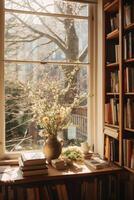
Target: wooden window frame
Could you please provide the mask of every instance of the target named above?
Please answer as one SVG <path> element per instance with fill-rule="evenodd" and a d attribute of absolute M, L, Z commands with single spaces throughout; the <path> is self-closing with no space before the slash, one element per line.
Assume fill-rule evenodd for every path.
<path fill-rule="evenodd" d="M 88 22 L 89 37 L 88 42 L 89 40 L 88 48 L 93 50 L 89 52 L 90 56 L 91 63 L 76 63 L 83 66 L 87 65 L 88 67 L 88 72 L 90 75 L 88 79 L 89 91 L 88 105 L 92 105 L 88 107 L 88 141 L 91 146 L 95 143 L 96 138 L 95 134 L 96 130 L 95 121 L 95 112 L 96 114 L 95 108 L 96 108 L 95 104 L 96 100 L 95 84 L 96 78 L 95 80 L 96 68 L 96 60 L 97 56 L 96 51 L 96 19 L 95 15 L 96 11 L 96 5 L 92 3 L 90 7 L 89 5 L 90 17 L 80 16 L 80 18 L 76 15 L 75 18 L 84 19 L 88 19 L 89 23 Z M 16 60 L 12 60 L 4 59 L 4 39 L 5 19 L 5 12 L 10 10 L 10 12 L 14 12 L 14 10 L 10 9 L 5 9 L 4 6 L 4 0 L 0 0 L 0 30 L 1 28 L 0 35 L 0 84 L 0 131 L 1 129 L 0 136 L 0 158 L 15 158 L 21 153 L 19 152 L 6 152 L 5 149 L 5 104 L 4 73 L 4 63 L 7 62 L 12 63 L 10 62 L 17 63 L 41 63 L 41 61 L 32 61 Z M 35 13 L 28 11 L 21 11 L 15 10 L 15 12 L 31 14 L 35 14 L 40 15 L 42 14 L 48 16 L 57 16 L 57 14 L 41 13 Z M 56 63 L 63 64 L 73 64 L 71 63 L 54 61 L 50 61 L 46 63 L 52 63 L 52 64 Z M 65 16 L 74 18 L 74 16 L 66 15 L 62 14 L 58 14 L 58 16 L 65 17 Z"/>

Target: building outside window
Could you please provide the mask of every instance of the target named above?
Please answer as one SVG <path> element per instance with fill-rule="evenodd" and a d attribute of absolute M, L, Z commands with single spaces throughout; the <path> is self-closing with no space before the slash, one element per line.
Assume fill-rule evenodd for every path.
<path fill-rule="evenodd" d="M 4 20 L 4 61 L 3 60 L 4 71 L 2 80 L 4 80 L 5 112 L 5 135 L 4 139 L 5 143 L 5 150 L 8 152 L 27 150 L 40 149 L 44 141 L 43 128 L 39 122 L 42 117 L 46 115 L 46 113 L 51 113 L 61 109 L 71 108 L 70 114 L 69 125 L 64 128 L 64 131 L 59 132 L 59 137 L 63 137 L 65 146 L 72 145 L 80 145 L 81 142 L 87 140 L 89 132 L 88 131 L 88 109 L 91 105 L 89 99 L 91 95 L 90 86 L 90 79 L 93 74 L 89 73 L 91 68 L 90 61 L 90 41 L 91 37 L 89 37 L 91 16 L 90 13 L 90 4 L 57 0 L 46 1 L 42 0 L 26 0 L 22 1 L 14 0 L 5 0 L 5 4 L 3 12 Z"/>

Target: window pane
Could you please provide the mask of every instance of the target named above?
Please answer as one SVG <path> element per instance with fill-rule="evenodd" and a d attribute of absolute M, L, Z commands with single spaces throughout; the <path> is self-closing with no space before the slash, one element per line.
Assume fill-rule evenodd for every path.
<path fill-rule="evenodd" d="M 31 15 L 27 14 L 22 14 L 6 13 L 6 19 L 5 42 L 5 59 L 30 60 L 54 60 L 69 61 L 78 62 L 76 61 L 87 62 L 87 55 L 88 33 L 88 20 L 75 19 L 61 18 L 41 16 Z"/>
<path fill-rule="evenodd" d="M 79 144 L 82 140 L 83 142 L 87 137 L 87 67 L 83 66 L 74 65 L 70 66 L 64 65 L 48 65 L 26 64 L 21 64 L 5 63 L 5 84 L 6 106 L 6 147 L 7 151 L 25 150 L 32 149 L 37 149 L 41 148 L 44 141 L 43 133 L 44 129 L 41 125 L 40 119 L 47 116 L 53 115 L 53 113 L 62 108 L 70 110 L 70 118 L 69 129 L 65 128 L 63 133 L 62 131 L 59 136 L 65 139 L 65 145 Z"/>
<path fill-rule="evenodd" d="M 83 3 L 65 2 L 67 1 L 59 0 L 24 0 L 6 0 L 5 7 L 9 9 L 23 10 L 27 11 L 38 12 L 52 13 L 65 14 L 76 15 L 87 16 L 88 14 L 88 5 Z"/>

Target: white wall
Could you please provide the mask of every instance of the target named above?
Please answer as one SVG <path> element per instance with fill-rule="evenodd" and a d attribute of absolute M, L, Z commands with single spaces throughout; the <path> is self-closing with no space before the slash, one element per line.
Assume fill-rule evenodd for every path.
<path fill-rule="evenodd" d="M 99 153 L 102 157 L 103 155 L 103 145 L 104 141 L 103 134 L 103 98 L 103 62 L 103 29 L 104 31 L 103 26 L 103 11 L 102 0 L 99 0 L 98 2 L 97 15 L 98 13 L 97 20 L 97 61 L 96 78 L 96 136 L 95 140 L 96 140 L 95 148 L 95 152 Z"/>

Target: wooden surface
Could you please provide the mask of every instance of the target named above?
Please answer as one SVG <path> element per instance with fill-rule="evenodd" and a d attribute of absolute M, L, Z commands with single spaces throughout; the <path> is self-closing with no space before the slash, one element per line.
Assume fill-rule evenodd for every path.
<path fill-rule="evenodd" d="M 82 178 L 99 175 L 106 174 L 115 173 L 119 173 L 120 170 L 121 172 L 121 168 L 117 166 L 112 164 L 110 167 L 99 170 L 95 170 L 86 166 L 85 164 L 81 163 L 74 163 L 73 165 L 69 167 L 65 170 L 57 170 L 50 165 L 48 167 L 48 175 L 42 175 L 32 176 L 24 178 L 22 175 L 20 170 L 18 166 L 9 168 L 10 169 L 6 171 L 8 172 L 2 173 L 0 175 L 0 183 L 1 185 L 18 184 L 34 183 L 41 181 L 46 181 L 51 180 L 49 181 L 54 181 L 77 178 Z M 7 167 L 8 169 L 8 166 Z"/>

